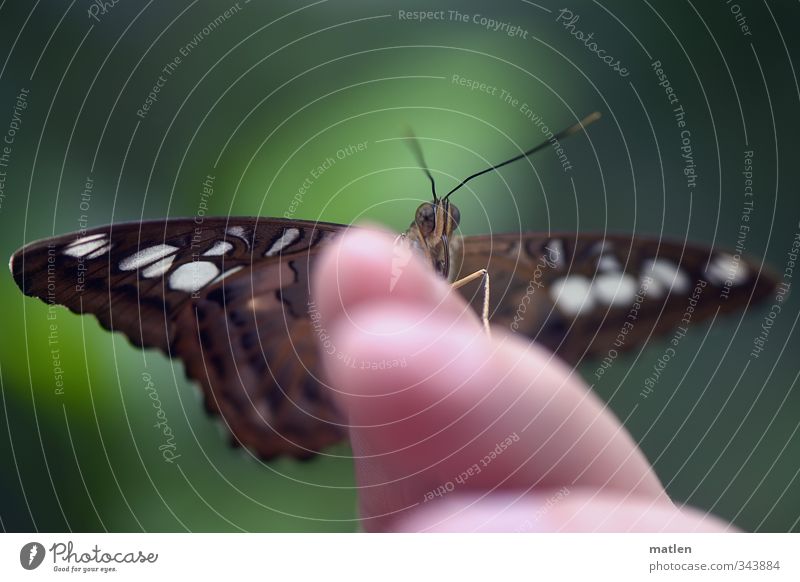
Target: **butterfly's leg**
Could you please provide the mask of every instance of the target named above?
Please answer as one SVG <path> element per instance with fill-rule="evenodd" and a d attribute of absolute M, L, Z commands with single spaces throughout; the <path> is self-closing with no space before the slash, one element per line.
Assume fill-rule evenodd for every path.
<path fill-rule="evenodd" d="M 457 289 L 479 278 L 483 278 L 483 298 L 482 319 L 487 335 L 490 335 L 489 318 L 490 279 L 488 271 L 485 269 L 481 269 L 452 283 L 453 289 Z"/>

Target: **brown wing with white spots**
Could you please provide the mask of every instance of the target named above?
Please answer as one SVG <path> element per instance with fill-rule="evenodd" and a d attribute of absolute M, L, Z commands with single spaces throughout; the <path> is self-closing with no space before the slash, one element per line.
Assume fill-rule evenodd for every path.
<path fill-rule="evenodd" d="M 656 336 L 714 317 L 716 313 L 746 308 L 768 295 L 776 285 L 776 278 L 753 260 L 700 246 L 643 237 L 578 234 L 546 235 L 533 233 L 464 237 L 460 277 L 485 267 L 491 276 L 491 322 L 528 336 L 551 349 L 568 362 L 575 364 L 584 358 L 604 357 L 611 348 L 621 351 L 633 348 Z M 462 294 L 478 308 L 483 300 L 476 282 L 461 289 Z"/>
<path fill-rule="evenodd" d="M 14 278 L 23 292 L 49 303 L 64 305 L 78 314 L 94 314 L 106 329 L 123 332 L 137 347 L 156 347 L 171 357 L 183 359 L 188 375 L 202 384 L 207 409 L 220 414 L 237 441 L 267 459 L 282 454 L 306 458 L 346 436 L 329 391 L 318 379 L 318 353 L 308 309 L 308 273 L 319 248 L 345 227 L 334 224 L 262 218 L 214 218 L 199 222 L 183 219 L 114 225 L 33 243 L 15 253 L 10 263 Z"/>

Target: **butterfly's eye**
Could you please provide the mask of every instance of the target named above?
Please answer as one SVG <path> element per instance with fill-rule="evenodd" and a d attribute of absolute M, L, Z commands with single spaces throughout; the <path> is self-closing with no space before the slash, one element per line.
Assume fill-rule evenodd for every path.
<path fill-rule="evenodd" d="M 422 233 L 426 235 L 430 234 L 433 232 L 435 225 L 435 209 L 432 203 L 424 203 L 417 208 L 415 220 L 416 224 Z"/>
<path fill-rule="evenodd" d="M 460 224 L 460 211 L 455 205 L 451 204 L 449 206 L 449 211 L 453 224 L 453 230 Z"/>

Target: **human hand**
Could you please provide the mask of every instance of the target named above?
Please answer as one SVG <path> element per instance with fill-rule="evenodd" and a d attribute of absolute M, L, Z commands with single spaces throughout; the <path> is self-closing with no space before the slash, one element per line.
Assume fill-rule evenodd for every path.
<path fill-rule="evenodd" d="M 653 470 L 626 430 L 577 374 L 544 349 L 519 336 L 494 327 L 490 338 L 460 295 L 415 256 L 404 266 L 390 235 L 361 228 L 348 233 L 322 255 L 314 276 L 314 296 L 336 353 L 324 356 L 328 382 L 337 392 L 337 401 L 348 416 L 359 490 L 359 510 L 365 531 L 726 531 L 734 527 L 706 514 L 672 505 Z"/>

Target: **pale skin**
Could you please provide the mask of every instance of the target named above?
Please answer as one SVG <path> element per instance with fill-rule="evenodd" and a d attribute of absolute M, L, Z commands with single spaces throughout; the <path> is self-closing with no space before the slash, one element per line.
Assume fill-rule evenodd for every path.
<path fill-rule="evenodd" d="M 367 370 L 343 365 L 336 355 L 324 355 L 327 377 L 349 419 L 359 493 L 359 510 L 363 529 L 370 531 L 553 531 L 712 532 L 733 531 L 735 527 L 707 514 L 672 503 L 655 473 L 628 432 L 576 374 L 545 350 L 495 326 L 488 337 L 479 318 L 443 278 L 416 256 L 408 263 L 390 293 L 393 236 L 365 229 L 348 233 L 323 253 L 313 276 L 314 297 L 337 350 L 368 362 L 406 358 L 407 367 Z M 501 442 L 510 443 L 498 454 L 493 452 Z"/>

